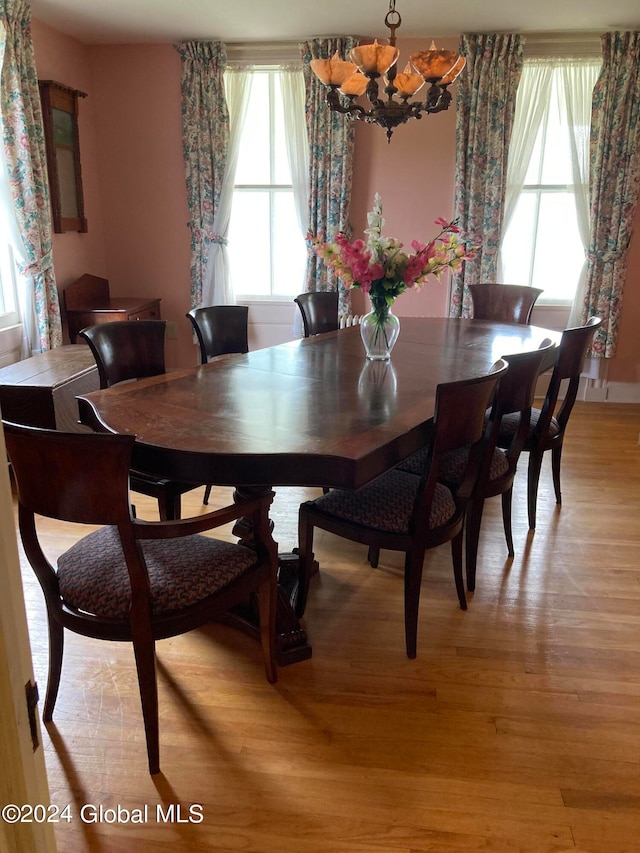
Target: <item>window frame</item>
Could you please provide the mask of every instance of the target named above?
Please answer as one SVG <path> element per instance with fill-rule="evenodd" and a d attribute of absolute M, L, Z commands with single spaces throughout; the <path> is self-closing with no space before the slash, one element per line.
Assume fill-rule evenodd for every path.
<path fill-rule="evenodd" d="M 278 131 L 276 120 L 277 75 L 282 70 L 282 63 L 262 64 L 251 67 L 251 73 L 256 75 L 261 74 L 266 75 L 268 79 L 269 115 L 269 183 L 234 183 L 233 196 L 237 193 L 261 193 L 268 197 L 269 221 L 269 293 L 240 292 L 233 285 L 233 266 L 230 258 L 230 271 L 232 286 L 235 296 L 243 303 L 289 303 L 296 293 L 274 292 L 274 285 L 278 281 L 275 268 L 276 248 L 276 198 L 279 193 L 288 193 L 293 200 L 293 181 L 287 185 L 276 181 L 276 148 Z M 233 220 L 233 203 L 230 223 Z M 301 247 L 304 242 L 301 235 Z"/>
<path fill-rule="evenodd" d="M 0 329 L 6 329 L 20 324 L 18 309 L 17 278 L 17 269 L 11 245 L 3 241 L 0 247 Z"/>
<path fill-rule="evenodd" d="M 529 245 L 530 249 L 528 256 L 526 276 L 518 276 L 518 283 L 535 287 L 543 287 L 543 291 L 536 303 L 538 307 L 567 309 L 574 303 L 576 289 L 571 297 L 563 295 L 555 298 L 548 294 L 552 288 L 544 287 L 535 277 L 539 251 L 538 243 L 541 211 L 544 199 L 558 193 L 575 195 L 576 187 L 573 182 L 573 175 L 567 183 L 543 183 L 542 177 L 545 161 L 546 148 L 548 141 L 550 111 L 554 108 L 553 89 L 550 89 L 551 99 L 545 107 L 543 118 L 537 132 L 542 134 L 541 149 L 537 173 L 538 183 L 522 183 L 515 210 L 524 195 L 536 195 L 533 202 L 535 210 L 533 227 L 535 232 Z M 528 59 L 552 63 L 559 60 L 569 65 L 573 59 L 576 65 L 590 61 L 601 64 L 602 58 L 600 52 L 596 48 L 596 43 L 585 42 L 579 51 L 571 50 L 567 51 L 550 49 L 532 53 L 525 57 L 525 65 Z M 504 269 L 506 265 L 503 259 L 503 247 L 514 221 L 513 218 L 502 238 L 499 253 L 499 268 Z M 579 273 L 574 284 L 577 290 L 580 282 Z"/>

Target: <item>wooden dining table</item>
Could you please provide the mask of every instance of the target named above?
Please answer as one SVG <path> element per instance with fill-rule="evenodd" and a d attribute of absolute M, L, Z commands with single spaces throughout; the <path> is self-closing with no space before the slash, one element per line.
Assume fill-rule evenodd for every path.
<path fill-rule="evenodd" d="M 538 348 L 546 339 L 559 344 L 560 333 L 535 326 L 442 318 L 401 318 L 401 333 L 389 362 L 367 362 L 357 326 L 242 354 L 222 356 L 205 365 L 179 370 L 79 396 L 80 421 L 98 431 L 135 434 L 133 466 L 150 474 L 194 482 L 234 486 L 238 494 L 262 492 L 277 486 L 310 486 L 358 489 L 423 447 L 428 442 L 437 385 L 485 374 L 498 358 Z M 296 555 L 281 555 L 280 590 L 278 613 L 278 657 L 282 665 L 310 657 L 311 651 L 304 628 L 292 609 L 298 580 Z M 249 544 L 252 532 L 239 524 L 233 532 Z M 552 367 L 556 352 L 552 350 L 543 370 Z"/>

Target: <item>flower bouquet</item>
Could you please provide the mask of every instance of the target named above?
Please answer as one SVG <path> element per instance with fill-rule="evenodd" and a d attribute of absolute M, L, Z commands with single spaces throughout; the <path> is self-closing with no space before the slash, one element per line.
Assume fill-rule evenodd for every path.
<path fill-rule="evenodd" d="M 390 310 L 396 298 L 409 288 L 420 288 L 430 274 L 438 278 L 445 269 L 459 270 L 464 260 L 473 256 L 473 252 L 459 237 L 460 231 L 455 222 L 448 222 L 441 218 L 435 221 L 441 230 L 430 242 L 425 243 L 415 240 L 411 242 L 412 253 L 405 252 L 402 241 L 381 235 L 384 224 L 381 197 L 376 193 L 372 212 L 368 213 L 368 227 L 365 231 L 367 240 L 359 239 L 350 242 L 344 234 L 338 233 L 332 242 L 326 242 L 319 238 L 308 237 L 316 254 L 337 271 L 345 286 L 359 289 L 369 294 L 372 310 L 361 321 L 361 331 L 368 358 L 387 360 L 399 333 L 399 320 Z"/>

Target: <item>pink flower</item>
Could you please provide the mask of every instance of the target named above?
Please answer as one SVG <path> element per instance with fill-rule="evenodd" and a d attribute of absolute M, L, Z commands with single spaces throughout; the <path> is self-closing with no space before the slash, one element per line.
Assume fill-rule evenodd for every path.
<path fill-rule="evenodd" d="M 325 242 L 324 235 L 314 237 L 308 233 L 307 239 L 314 252 L 336 271 L 345 286 L 359 289 L 389 303 L 407 289 L 421 286 L 431 274 L 438 279 L 445 269 L 458 270 L 466 258 L 473 257 L 472 247 L 468 248 L 457 235 L 461 232 L 455 223 L 442 218 L 435 220 L 441 232 L 429 242 L 415 240 L 411 242 L 412 253 L 405 252 L 401 240 L 383 237 L 381 232 L 384 222 L 380 197 L 376 195 L 373 212 L 368 215 L 369 227 L 365 230 L 366 241 L 360 238 L 350 242 L 344 233 L 338 233 L 332 242 Z"/>

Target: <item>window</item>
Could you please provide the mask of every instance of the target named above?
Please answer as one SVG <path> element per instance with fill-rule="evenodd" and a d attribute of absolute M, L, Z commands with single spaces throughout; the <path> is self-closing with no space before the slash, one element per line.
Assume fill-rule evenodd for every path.
<path fill-rule="evenodd" d="M 279 70 L 273 68 L 254 71 L 246 116 L 242 130 L 228 236 L 228 251 L 232 289 L 237 298 L 277 298 L 289 300 L 302 290 L 307 253 L 296 215 L 292 182 L 285 141 L 285 122 Z"/>
<path fill-rule="evenodd" d="M 19 323 L 17 310 L 16 291 L 16 268 L 11 247 L 2 239 L 0 243 L 0 329 Z"/>
<path fill-rule="evenodd" d="M 585 247 L 588 240 L 588 155 L 592 93 L 601 65 L 600 59 L 578 60 L 547 60 L 525 61 L 518 93 L 508 168 L 505 232 L 500 255 L 500 280 L 511 283 L 525 284 L 544 289 L 538 303 L 571 305 L 585 260 Z"/>
<path fill-rule="evenodd" d="M 0 328 L 6 328 L 19 323 L 16 285 L 19 279 L 19 275 L 12 246 L 20 244 L 12 241 L 19 241 L 12 200 L 4 156 L 0 147 Z M 2 138 L 2 123 L 0 119 L 0 138 Z"/>

